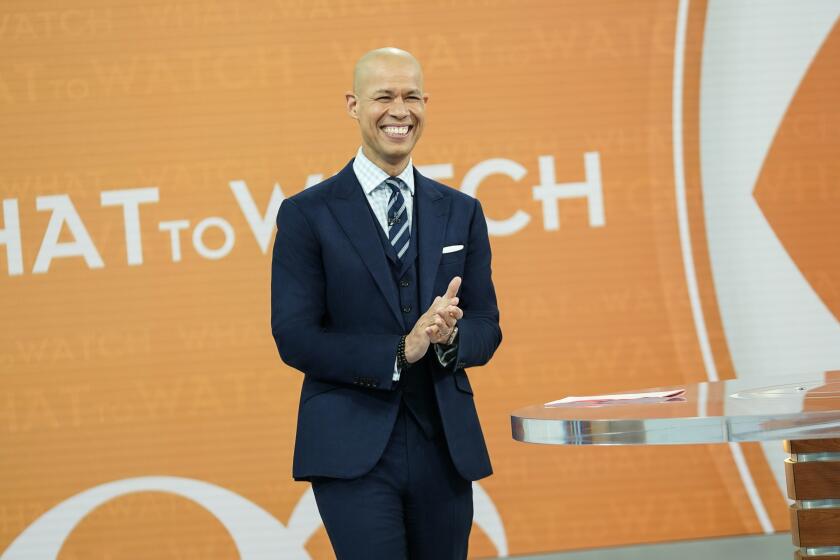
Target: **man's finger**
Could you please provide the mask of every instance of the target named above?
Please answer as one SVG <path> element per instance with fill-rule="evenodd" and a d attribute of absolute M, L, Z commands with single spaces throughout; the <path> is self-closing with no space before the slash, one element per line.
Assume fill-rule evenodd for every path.
<path fill-rule="evenodd" d="M 455 319 L 461 319 L 463 316 L 463 310 L 455 305 L 451 305 L 442 311 L 446 314 L 446 315 Z"/>
<path fill-rule="evenodd" d="M 449 308 L 439 310 L 437 313 L 438 317 L 442 318 L 446 325 L 450 328 L 454 326 L 457 320 L 456 316 L 452 310 L 458 308 L 448 307 Z"/>
<path fill-rule="evenodd" d="M 444 294 L 444 298 L 448 299 L 452 299 L 456 296 L 461 284 L 461 277 L 455 276 L 450 282 L 445 295 Z"/>
<path fill-rule="evenodd" d="M 438 302 L 429 307 L 428 313 L 435 314 L 439 313 L 443 310 L 445 310 L 452 305 L 457 306 L 459 301 L 459 297 L 455 297 L 448 301 L 442 298 L 438 297 Z"/>
<path fill-rule="evenodd" d="M 455 304 L 452 304 L 445 307 L 438 308 L 435 313 L 445 318 L 450 317 L 454 318 L 459 319 L 463 316 L 463 310 Z"/>

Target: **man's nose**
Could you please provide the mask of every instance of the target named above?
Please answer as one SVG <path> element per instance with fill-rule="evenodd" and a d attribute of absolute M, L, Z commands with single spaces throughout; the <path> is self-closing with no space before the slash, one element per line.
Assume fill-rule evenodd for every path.
<path fill-rule="evenodd" d="M 389 113 L 392 117 L 400 119 L 405 118 L 409 116 L 409 112 L 406 106 L 404 101 L 401 97 L 397 97 L 392 102 L 389 109 Z"/>

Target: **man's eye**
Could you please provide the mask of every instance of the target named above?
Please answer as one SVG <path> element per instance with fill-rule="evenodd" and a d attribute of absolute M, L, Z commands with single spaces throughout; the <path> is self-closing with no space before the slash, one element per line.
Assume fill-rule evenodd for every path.
<path fill-rule="evenodd" d="M 386 97 L 379 97 L 375 100 L 382 102 L 386 102 L 390 100 L 390 98 Z"/>

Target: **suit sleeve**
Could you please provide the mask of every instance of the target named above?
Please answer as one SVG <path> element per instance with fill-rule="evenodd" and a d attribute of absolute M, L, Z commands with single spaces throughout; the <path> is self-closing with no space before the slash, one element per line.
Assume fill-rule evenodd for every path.
<path fill-rule="evenodd" d="M 335 383 L 350 384 L 388 390 L 392 389 L 395 358 L 400 336 L 378 334 L 331 332 L 325 328 L 325 278 L 318 238 L 294 200 L 286 199 L 280 206 L 277 221 L 277 233 L 273 250 L 271 286 L 271 317 L 272 333 L 281 357 L 285 363 L 318 380 Z"/>
<path fill-rule="evenodd" d="M 464 315 L 458 322 L 457 357 L 448 365 L 457 369 L 484 365 L 490 360 L 503 338 L 499 324 L 499 313 L 494 286 L 492 282 L 491 259 L 491 251 L 486 222 L 480 203 L 476 198 L 476 206 L 470 226 L 466 260 L 459 296 Z"/>

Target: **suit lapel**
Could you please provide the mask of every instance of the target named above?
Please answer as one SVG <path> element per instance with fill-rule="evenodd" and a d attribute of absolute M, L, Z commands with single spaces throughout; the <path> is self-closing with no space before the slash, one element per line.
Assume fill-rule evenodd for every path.
<path fill-rule="evenodd" d="M 441 253 L 443 245 L 443 236 L 448 217 L 450 205 L 450 198 L 443 195 L 438 186 L 418 173 L 415 168 L 415 200 L 418 206 L 416 215 L 418 223 L 417 233 L 419 260 L 419 283 L 421 312 L 425 311 L 431 304 L 433 297 L 434 282 L 441 257 Z"/>
<path fill-rule="evenodd" d="M 352 167 L 352 160 L 338 175 L 334 190 L 327 199 L 331 211 L 373 277 L 398 323 L 402 328 L 403 318 L 400 312 L 398 295 L 375 223 L 370 217 L 369 205 Z"/>

